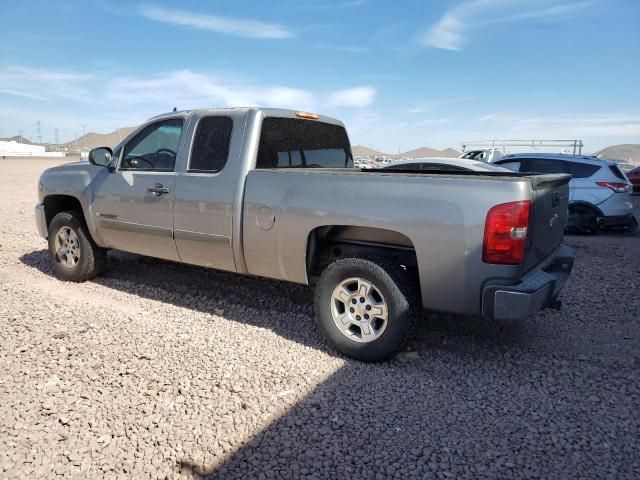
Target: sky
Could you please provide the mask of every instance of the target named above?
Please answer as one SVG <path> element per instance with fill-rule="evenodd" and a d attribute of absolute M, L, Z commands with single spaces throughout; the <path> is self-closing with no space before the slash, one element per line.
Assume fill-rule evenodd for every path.
<path fill-rule="evenodd" d="M 108 133 L 119 127 L 134 126 L 154 115 L 172 110 L 209 107 L 268 106 L 313 111 L 344 120 L 352 143 L 394 153 L 423 146 L 460 149 L 461 142 L 491 138 L 580 138 L 590 152 L 612 144 L 640 142 L 640 0 L 323 0 L 288 0 L 254 1 L 232 0 L 152 0 L 146 1 L 82 0 L 0 0 L 0 137 L 22 134 L 37 142 L 36 122 L 40 122 L 42 141 L 53 142 L 56 128 L 62 143 L 86 132 Z"/>

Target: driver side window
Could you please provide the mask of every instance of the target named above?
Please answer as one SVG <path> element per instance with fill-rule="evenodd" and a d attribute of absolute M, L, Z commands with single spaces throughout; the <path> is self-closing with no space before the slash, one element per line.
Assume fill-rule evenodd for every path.
<path fill-rule="evenodd" d="M 159 171 L 170 172 L 174 170 L 175 162 L 183 125 L 183 119 L 171 119 L 152 124 L 146 127 L 126 144 L 120 166 L 120 170 L 153 171 Z"/>

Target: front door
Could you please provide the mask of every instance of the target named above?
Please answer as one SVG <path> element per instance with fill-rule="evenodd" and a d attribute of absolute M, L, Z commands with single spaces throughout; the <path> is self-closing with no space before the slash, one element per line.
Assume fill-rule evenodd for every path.
<path fill-rule="evenodd" d="M 184 120 L 180 118 L 172 118 L 153 123 L 147 126 L 126 143 L 115 160 L 116 164 L 114 171 L 104 177 L 104 182 L 96 187 L 93 208 L 101 238 L 108 247 L 170 260 L 179 260 L 173 234 L 173 214 L 176 179 L 175 166 L 177 157 L 183 153 L 179 149 Z"/>

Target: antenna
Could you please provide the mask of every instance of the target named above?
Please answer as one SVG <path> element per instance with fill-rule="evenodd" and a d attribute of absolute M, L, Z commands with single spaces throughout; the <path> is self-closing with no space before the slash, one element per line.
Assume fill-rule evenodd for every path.
<path fill-rule="evenodd" d="M 173 110 L 173 112 L 176 112 L 177 111 L 177 107 L 174 107 Z"/>

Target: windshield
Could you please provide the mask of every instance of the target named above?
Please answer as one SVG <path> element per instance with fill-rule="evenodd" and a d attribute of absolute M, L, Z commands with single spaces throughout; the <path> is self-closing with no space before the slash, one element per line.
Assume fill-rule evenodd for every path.
<path fill-rule="evenodd" d="M 353 160 L 349 141 L 344 127 L 339 125 L 299 119 L 268 117 L 263 122 L 256 168 L 353 168 Z"/>

